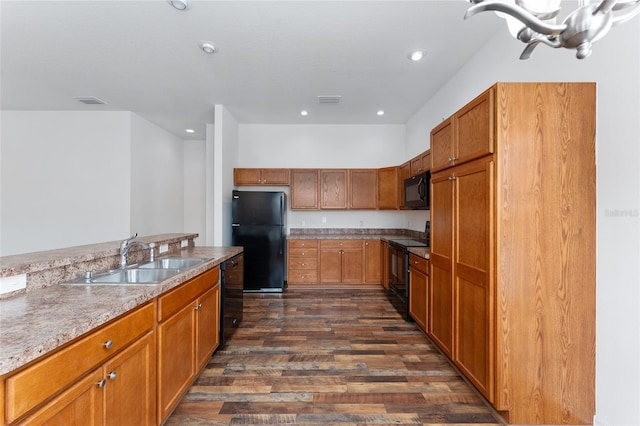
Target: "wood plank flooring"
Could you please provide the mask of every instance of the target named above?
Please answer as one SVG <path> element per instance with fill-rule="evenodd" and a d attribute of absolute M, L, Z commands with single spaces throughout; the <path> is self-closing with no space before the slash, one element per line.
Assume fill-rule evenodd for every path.
<path fill-rule="evenodd" d="M 405 322 L 389 303 L 383 290 L 302 290 L 288 289 L 282 294 L 245 294 L 244 321 L 224 346 L 218 350 L 166 424 L 186 426 L 197 425 L 301 424 L 316 425 L 369 425 L 464 424 L 501 425 L 500 421 L 471 387 L 458 374 L 413 323 Z"/>

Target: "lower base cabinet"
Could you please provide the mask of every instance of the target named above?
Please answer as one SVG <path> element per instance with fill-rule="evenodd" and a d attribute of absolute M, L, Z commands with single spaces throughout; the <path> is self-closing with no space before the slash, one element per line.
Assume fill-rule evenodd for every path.
<path fill-rule="evenodd" d="M 219 269 L 215 268 L 197 277 L 158 298 L 158 382 L 158 423 L 162 424 L 177 405 L 197 375 L 219 343 L 219 300 L 220 295 L 219 276 Z"/>
<path fill-rule="evenodd" d="M 427 320 L 428 280 L 428 260 L 410 253 L 409 264 L 409 271 L 410 281 L 409 292 L 409 313 L 419 327 L 425 332 L 427 332 Z"/>
<path fill-rule="evenodd" d="M 27 425 L 156 425 L 156 363 L 154 321 L 155 304 L 151 303 L 119 319 L 62 350 L 51 355 L 10 377 L 5 380 L 5 408 L 0 424 Z"/>

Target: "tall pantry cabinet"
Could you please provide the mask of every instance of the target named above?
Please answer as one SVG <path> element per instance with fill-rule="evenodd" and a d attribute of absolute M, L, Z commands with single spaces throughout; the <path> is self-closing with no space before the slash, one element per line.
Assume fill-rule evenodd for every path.
<path fill-rule="evenodd" d="M 432 172 L 430 288 L 428 333 L 465 375 L 511 424 L 591 424 L 595 408 L 595 83 L 497 83 L 431 131 Z"/>

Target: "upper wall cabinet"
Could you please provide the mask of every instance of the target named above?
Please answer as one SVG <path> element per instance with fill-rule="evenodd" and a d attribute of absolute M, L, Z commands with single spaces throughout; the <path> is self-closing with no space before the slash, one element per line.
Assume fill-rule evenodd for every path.
<path fill-rule="evenodd" d="M 328 169 L 326 170 L 320 170 L 319 174 L 320 178 L 320 185 L 319 189 L 320 193 L 320 208 L 325 209 L 347 209 L 348 171 L 344 169 Z"/>
<path fill-rule="evenodd" d="M 385 168 L 378 169 L 378 209 L 385 210 L 397 210 L 400 204 L 400 193 L 402 184 L 399 167 L 387 167 Z M 407 171 L 408 169 L 408 162 L 407 164 Z"/>
<path fill-rule="evenodd" d="M 427 150 L 410 160 L 410 173 L 412 177 L 416 175 L 430 170 L 431 165 L 430 162 L 430 150 Z"/>
<path fill-rule="evenodd" d="M 455 165 L 464 163 L 494 152 L 494 88 L 490 88 L 460 110 L 432 130 L 431 135 L 431 171 L 435 172 Z"/>
<path fill-rule="evenodd" d="M 255 168 L 234 168 L 234 184 L 239 186 L 242 185 L 255 185 L 286 186 L 290 185 L 290 170 L 286 169 L 264 168 L 265 169 Z"/>
<path fill-rule="evenodd" d="M 315 210 L 319 208 L 318 195 L 318 170 L 314 169 L 291 169 L 291 201 L 290 205 L 292 210 Z"/>
<path fill-rule="evenodd" d="M 349 172 L 349 180 L 348 203 L 350 209 L 377 209 L 378 185 L 378 175 L 376 169 L 351 169 Z"/>

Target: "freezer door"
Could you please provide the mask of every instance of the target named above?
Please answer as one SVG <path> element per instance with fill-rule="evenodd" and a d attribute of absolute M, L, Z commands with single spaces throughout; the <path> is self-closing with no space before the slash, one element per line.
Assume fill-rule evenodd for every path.
<path fill-rule="evenodd" d="M 244 291 L 282 291 L 284 287 L 285 259 L 284 236 L 284 226 L 248 226 L 235 224 L 232 229 L 232 241 L 234 246 L 242 246 L 244 250 Z"/>
<path fill-rule="evenodd" d="M 272 192 L 240 191 L 234 190 L 232 201 L 232 220 L 234 224 L 247 225 L 268 225 L 285 226 L 285 196 L 284 192 Z"/>

